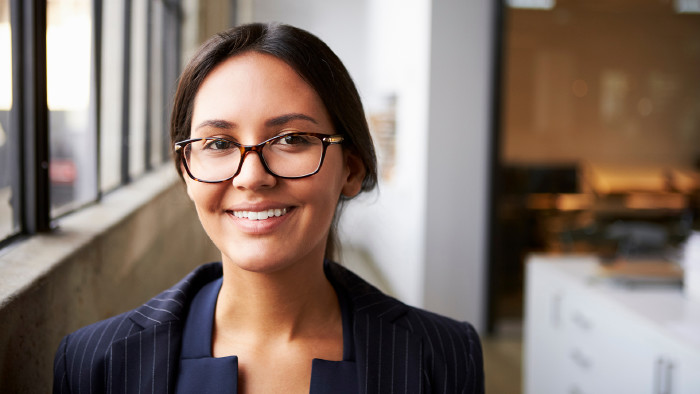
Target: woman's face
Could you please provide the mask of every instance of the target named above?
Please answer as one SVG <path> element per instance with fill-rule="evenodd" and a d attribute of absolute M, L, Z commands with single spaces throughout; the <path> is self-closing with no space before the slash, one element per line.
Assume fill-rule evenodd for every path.
<path fill-rule="evenodd" d="M 200 183 L 185 176 L 189 196 L 193 201 L 204 229 L 221 252 L 223 261 L 249 271 L 271 272 L 286 268 L 300 261 L 322 261 L 328 233 L 340 195 L 353 196 L 359 192 L 364 171 L 361 161 L 337 145 L 329 145 L 321 170 L 316 174 L 302 179 L 280 179 L 266 172 L 257 154 L 249 153 L 244 160 L 240 173 L 232 180 L 215 184 Z M 251 52 L 232 57 L 215 67 L 205 79 L 195 97 L 190 138 L 209 137 L 225 137 L 246 145 L 253 145 L 290 130 L 329 134 L 336 134 L 324 105 L 316 93 L 290 66 L 273 56 Z M 242 216 L 251 216 L 250 212 L 265 212 L 272 209 L 287 213 L 260 220 L 253 220 Z"/>

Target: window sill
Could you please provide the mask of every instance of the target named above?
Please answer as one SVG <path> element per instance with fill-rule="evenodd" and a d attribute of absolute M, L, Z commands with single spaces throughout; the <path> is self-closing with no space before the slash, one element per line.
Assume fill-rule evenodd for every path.
<path fill-rule="evenodd" d="M 8 246 L 0 251 L 0 309 L 44 278 L 59 264 L 90 245 L 97 238 L 123 221 L 158 195 L 164 192 L 179 181 L 177 174 L 171 165 L 165 165 L 143 176 L 142 178 L 107 195 L 98 203 L 61 218 L 58 222 L 58 229 L 51 233 L 36 235 Z"/>

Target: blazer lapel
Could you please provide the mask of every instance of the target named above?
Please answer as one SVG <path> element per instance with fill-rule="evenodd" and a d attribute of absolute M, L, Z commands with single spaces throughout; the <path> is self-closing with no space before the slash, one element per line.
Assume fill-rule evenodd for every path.
<path fill-rule="evenodd" d="M 201 287 L 222 276 L 221 264 L 214 263 L 201 266 L 170 289 L 163 292 L 132 312 L 129 317 L 133 325 L 126 337 L 112 342 L 105 368 L 106 376 L 110 393 L 174 393 L 182 340 L 183 325 L 186 318 L 190 302 Z"/>
<path fill-rule="evenodd" d="M 423 369 L 422 365 L 423 347 L 421 338 L 412 333 L 411 327 L 403 323 L 409 308 L 399 301 L 385 295 L 353 273 L 334 263 L 328 263 L 328 278 L 339 283 L 346 290 L 351 301 L 353 310 L 353 337 L 360 392 L 365 394 L 380 393 L 421 393 L 423 385 Z"/>
<path fill-rule="evenodd" d="M 425 382 L 422 362 L 424 349 L 422 339 L 412 332 L 409 321 L 406 317 L 410 309 L 404 304 L 386 295 L 335 263 L 329 267 L 329 278 L 339 283 L 346 289 L 351 300 L 353 311 L 353 338 L 359 388 L 361 393 L 421 393 Z M 113 341 L 105 368 L 110 393 L 174 393 L 182 339 L 183 324 L 191 299 L 203 285 L 221 276 L 221 264 L 201 267 L 178 284 L 135 310 L 130 317 L 134 325 L 126 337 Z"/>
<path fill-rule="evenodd" d="M 181 341 L 181 328 L 173 322 L 153 325 L 137 332 L 121 340 L 114 342 L 110 350 L 107 376 L 109 393 L 170 393 L 174 392 L 175 377 L 179 358 L 179 348 Z"/>

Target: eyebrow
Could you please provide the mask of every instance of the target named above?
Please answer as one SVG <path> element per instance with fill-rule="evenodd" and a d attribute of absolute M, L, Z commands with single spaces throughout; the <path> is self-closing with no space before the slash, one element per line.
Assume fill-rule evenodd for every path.
<path fill-rule="evenodd" d="M 216 119 L 211 120 L 205 120 L 195 127 L 195 130 L 205 127 L 212 127 L 218 129 L 222 129 L 229 130 L 235 128 L 235 124 L 224 120 Z"/>
<path fill-rule="evenodd" d="M 311 122 L 315 124 L 319 123 L 313 118 L 307 115 L 299 113 L 291 113 L 272 118 L 266 121 L 265 124 L 268 127 L 277 126 L 281 126 L 295 120 L 303 120 Z"/>
<path fill-rule="evenodd" d="M 265 122 L 265 126 L 268 127 L 281 126 L 295 120 L 303 120 L 318 124 L 318 122 L 313 118 L 307 115 L 299 113 L 291 113 L 282 115 L 269 119 Z M 236 128 L 236 124 L 222 119 L 212 119 L 210 120 L 206 120 L 202 122 L 195 127 L 195 130 L 205 127 L 210 127 L 218 129 L 229 130 Z"/>

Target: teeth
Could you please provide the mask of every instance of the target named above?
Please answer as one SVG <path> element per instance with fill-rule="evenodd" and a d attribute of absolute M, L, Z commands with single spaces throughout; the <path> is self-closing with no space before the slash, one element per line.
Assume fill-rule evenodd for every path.
<path fill-rule="evenodd" d="M 287 212 L 287 207 L 282 209 L 271 209 L 264 211 L 254 212 L 256 211 L 234 211 L 233 213 L 235 217 L 240 218 L 244 218 L 250 220 L 263 220 L 267 219 L 271 217 L 277 217 L 285 215 Z"/>

